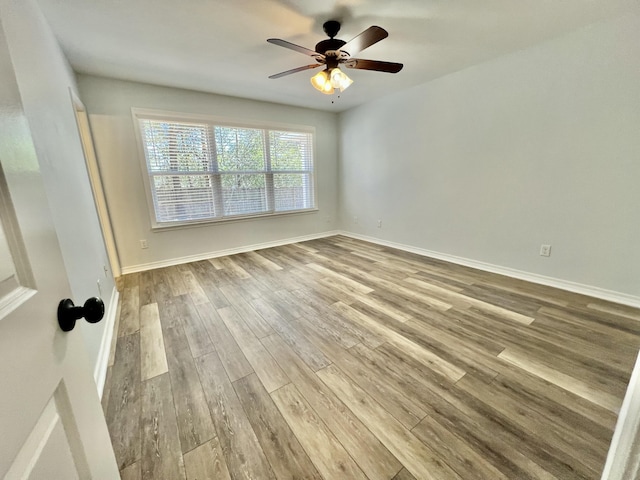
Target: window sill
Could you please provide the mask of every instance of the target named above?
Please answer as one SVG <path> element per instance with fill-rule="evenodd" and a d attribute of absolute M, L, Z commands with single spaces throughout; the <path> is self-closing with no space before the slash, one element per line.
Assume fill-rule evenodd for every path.
<path fill-rule="evenodd" d="M 254 220 L 278 217 L 297 215 L 312 214 L 316 213 L 320 210 L 316 207 L 311 209 L 298 210 L 261 214 L 253 214 L 240 216 L 236 216 L 217 219 L 209 219 L 197 221 L 182 222 L 178 222 L 167 224 L 156 224 L 152 225 L 151 230 L 156 233 L 164 231 L 189 228 L 209 226 Z"/>

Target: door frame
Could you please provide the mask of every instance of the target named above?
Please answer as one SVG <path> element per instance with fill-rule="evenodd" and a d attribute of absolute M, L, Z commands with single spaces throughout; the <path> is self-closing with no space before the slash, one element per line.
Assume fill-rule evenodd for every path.
<path fill-rule="evenodd" d="M 636 361 L 618 417 L 601 480 L 625 480 L 638 477 L 640 469 L 640 353 Z"/>
<path fill-rule="evenodd" d="M 71 101 L 82 146 L 88 175 L 92 190 L 96 209 L 104 240 L 110 266 L 113 277 L 116 278 L 121 275 L 121 267 L 118 252 L 104 190 L 99 167 L 96 156 L 91 128 L 86 108 L 83 103 L 71 88 L 69 88 Z"/>

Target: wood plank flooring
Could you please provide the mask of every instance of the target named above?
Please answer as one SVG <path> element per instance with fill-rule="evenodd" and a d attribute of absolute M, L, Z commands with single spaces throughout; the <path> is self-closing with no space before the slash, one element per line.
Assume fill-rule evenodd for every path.
<path fill-rule="evenodd" d="M 205 480 L 210 479 L 367 479 L 371 480 L 448 479 L 600 479 L 615 422 L 640 344 L 640 310 L 476 270 L 340 236 L 338 236 L 128 275 L 120 279 L 121 304 L 103 405 L 123 479 Z"/>

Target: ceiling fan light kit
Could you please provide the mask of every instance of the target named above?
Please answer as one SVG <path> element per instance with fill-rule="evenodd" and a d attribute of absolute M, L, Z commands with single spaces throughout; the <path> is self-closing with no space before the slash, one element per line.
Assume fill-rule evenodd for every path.
<path fill-rule="evenodd" d="M 342 92 L 352 84 L 353 80 L 349 78 L 346 74 L 336 67 L 337 68 L 332 69 L 330 75 L 331 83 L 335 88 L 339 88 L 341 92 Z"/>
<path fill-rule="evenodd" d="M 310 80 L 312 85 L 319 91 L 325 94 L 333 94 L 337 88 L 342 92 L 348 88 L 353 82 L 348 76 L 337 67 L 330 70 L 328 68 L 314 75 Z"/>
<path fill-rule="evenodd" d="M 340 22 L 332 20 L 326 22 L 323 26 L 324 31 L 331 38 L 319 42 L 313 50 L 279 39 L 271 38 L 266 41 L 313 57 L 317 63 L 300 67 L 272 75 L 268 78 L 274 79 L 302 71 L 319 67 L 325 65 L 325 69 L 313 76 L 310 80 L 313 87 L 324 94 L 333 94 L 337 88 L 342 92 L 354 82 L 340 69 L 339 65 L 349 68 L 378 71 L 392 73 L 397 73 L 403 68 L 403 64 L 393 62 L 359 59 L 352 56 L 387 37 L 388 33 L 380 27 L 376 26 L 370 27 L 348 42 L 335 38 L 340 28 Z"/>
<path fill-rule="evenodd" d="M 310 81 L 314 88 L 323 93 L 328 94 L 334 94 L 334 88 L 331 83 L 329 75 L 326 70 L 324 70 L 311 77 Z"/>

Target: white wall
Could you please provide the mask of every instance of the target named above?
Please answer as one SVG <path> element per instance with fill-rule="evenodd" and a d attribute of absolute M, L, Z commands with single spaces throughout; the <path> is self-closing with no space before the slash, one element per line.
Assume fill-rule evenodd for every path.
<path fill-rule="evenodd" d="M 204 93 L 83 75 L 78 75 L 78 81 L 81 95 L 88 111 L 120 259 L 124 272 L 141 268 L 145 265 L 285 239 L 316 234 L 334 229 L 337 222 L 337 116 L 332 113 Z M 318 212 L 220 223 L 194 227 L 152 232 L 130 107 L 135 107 L 202 114 L 241 119 L 313 126 L 316 130 L 316 162 Z M 139 240 L 148 239 L 148 249 L 141 250 Z"/>
<path fill-rule="evenodd" d="M 538 46 L 487 62 L 356 108 L 341 115 L 340 200 L 342 229 L 419 248 L 640 297 L 640 13 L 594 25 Z M 551 258 L 539 257 L 540 244 L 552 244 Z M 382 219 L 382 229 L 376 228 L 376 219 Z"/>
<path fill-rule="evenodd" d="M 102 298 L 108 306 L 115 286 L 110 271 L 106 276 L 102 266 L 109 264 L 94 204 L 70 95 L 69 88 L 76 89 L 74 76 L 46 21 L 33 0 L 3 0 L 9 5 L 4 12 L 10 12 L 3 20 L 6 35 L 26 116 L 29 122 L 48 197 L 75 303 L 82 304 L 87 298 L 99 295 L 97 284 L 99 278 L 102 284 Z M 96 364 L 105 331 L 105 322 L 91 325 L 81 321 L 81 329 L 91 361 Z"/>

